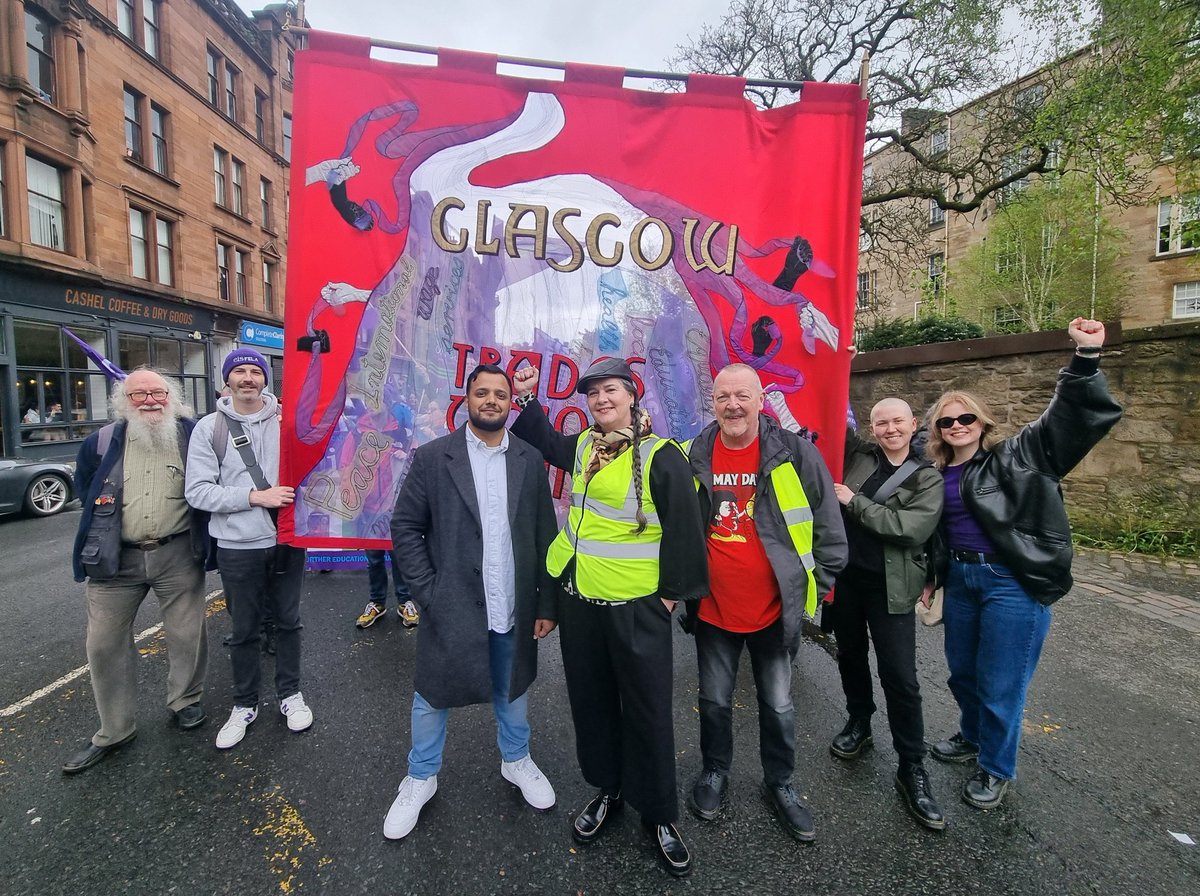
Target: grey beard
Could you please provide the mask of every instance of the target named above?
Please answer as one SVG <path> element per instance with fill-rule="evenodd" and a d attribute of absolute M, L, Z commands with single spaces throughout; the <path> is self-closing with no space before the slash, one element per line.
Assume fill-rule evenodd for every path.
<path fill-rule="evenodd" d="M 146 439 L 155 451 L 164 451 L 176 448 L 178 443 L 178 414 L 169 406 L 163 410 L 163 414 L 159 422 L 152 423 L 142 418 L 138 410 L 131 410 L 126 417 L 129 434 L 140 441 Z"/>

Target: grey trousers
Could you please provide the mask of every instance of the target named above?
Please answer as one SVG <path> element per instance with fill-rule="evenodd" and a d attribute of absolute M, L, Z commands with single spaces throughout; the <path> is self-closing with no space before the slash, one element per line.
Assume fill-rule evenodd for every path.
<path fill-rule="evenodd" d="M 132 734 L 136 727 L 137 654 L 133 629 L 139 606 L 153 587 L 162 613 L 168 655 L 167 706 L 175 711 L 200 701 L 207 664 L 207 642 L 203 564 L 192 560 L 190 539 L 185 534 L 152 551 L 123 548 L 116 578 L 88 581 L 86 592 L 88 619 L 86 648 L 94 697 L 100 719 L 100 730 L 91 738 L 94 746 L 107 746 Z"/>

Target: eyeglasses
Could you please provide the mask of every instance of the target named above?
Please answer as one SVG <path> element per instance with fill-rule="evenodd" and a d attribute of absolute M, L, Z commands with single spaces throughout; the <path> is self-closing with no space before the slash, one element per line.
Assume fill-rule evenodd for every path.
<path fill-rule="evenodd" d="M 937 428 L 944 430 L 951 428 L 956 422 L 963 426 L 969 426 L 975 423 L 980 418 L 975 414 L 969 413 L 965 413 L 954 417 L 947 416 L 939 418 L 935 421 Z"/>
<path fill-rule="evenodd" d="M 136 390 L 125 393 L 131 401 L 138 403 L 143 402 L 150 398 L 156 401 L 162 401 L 166 400 L 169 394 L 167 390 L 163 389 L 157 389 L 153 390 Z"/>

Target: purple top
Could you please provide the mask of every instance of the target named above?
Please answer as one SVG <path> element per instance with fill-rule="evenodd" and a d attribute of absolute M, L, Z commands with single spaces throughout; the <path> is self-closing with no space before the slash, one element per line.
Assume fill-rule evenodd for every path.
<path fill-rule="evenodd" d="M 984 553 L 997 553 L 995 546 L 983 531 L 962 500 L 960 490 L 961 477 L 965 464 L 947 466 L 943 471 L 945 486 L 945 500 L 942 518 L 950 549 Z"/>

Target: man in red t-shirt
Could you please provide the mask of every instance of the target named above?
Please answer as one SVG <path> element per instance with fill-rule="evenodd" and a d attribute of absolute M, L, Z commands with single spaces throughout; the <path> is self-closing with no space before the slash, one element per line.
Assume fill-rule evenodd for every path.
<path fill-rule="evenodd" d="M 765 414 L 763 390 L 756 371 L 746 364 L 732 364 L 723 369 L 714 380 L 713 396 L 715 419 L 690 445 L 689 460 L 699 484 L 699 500 L 708 521 L 707 552 L 711 593 L 688 611 L 688 623 L 696 636 L 703 767 L 690 793 L 689 806 L 700 819 L 713 820 L 719 814 L 732 763 L 732 702 L 739 658 L 744 646 L 750 655 L 757 690 L 764 797 L 790 835 L 804 842 L 816 838 L 812 814 L 793 788 L 795 721 L 791 693 L 792 662 L 799 644 L 810 575 L 814 578 L 818 595 L 828 594 L 849 556 L 846 536 L 830 473 L 813 444 Z M 812 515 L 812 562 L 801 557 L 784 521 L 783 509 L 804 511 L 780 506 L 774 477 L 782 464 L 794 467 Z"/>

